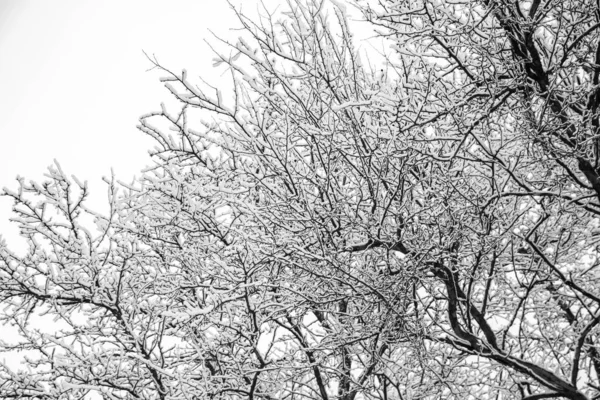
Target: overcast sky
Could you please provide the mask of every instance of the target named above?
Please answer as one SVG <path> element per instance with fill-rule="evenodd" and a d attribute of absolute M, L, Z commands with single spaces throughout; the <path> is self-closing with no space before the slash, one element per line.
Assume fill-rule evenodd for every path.
<path fill-rule="evenodd" d="M 186 68 L 188 72 L 218 80 L 218 74 L 211 68 L 213 55 L 203 40 L 211 37 L 210 30 L 222 35 L 232 34 L 229 28 L 237 26 L 226 0 L 0 0 L 0 187 L 16 188 L 16 175 L 38 179 L 56 158 L 66 172 L 90 183 L 94 203 L 106 198 L 101 176 L 110 175 L 111 166 L 119 178 L 127 181 L 149 163 L 147 151 L 153 143 L 135 128 L 140 114 L 159 109 L 160 103 L 169 97 L 158 80 L 160 72 L 146 72 L 151 66 L 142 51 L 156 55 L 160 62 L 174 70 Z M 11 243 L 18 230 L 8 224 L 11 202 L 6 198 L 0 198 L 0 233 Z"/>
<path fill-rule="evenodd" d="M 102 176 L 109 176 L 112 167 L 120 180 L 128 181 L 150 162 L 146 151 L 154 144 L 136 129 L 138 117 L 147 112 L 159 110 L 161 101 L 169 100 L 170 96 L 159 81 L 160 73 L 156 71 L 145 72 L 152 66 L 143 53 L 155 55 L 162 64 L 172 70 L 188 69 L 188 76 L 199 75 L 214 84 L 223 72 L 212 68 L 213 53 L 204 40 L 215 41 L 211 32 L 234 41 L 238 34 L 234 29 L 239 26 L 227 0 L 0 0 L 0 187 L 17 188 L 16 176 L 39 180 L 56 158 L 66 172 L 89 182 L 92 208 L 101 211 L 106 195 Z M 0 232 L 11 244 L 24 249 L 24 241 L 17 241 L 17 227 L 8 223 L 11 203 L 8 198 L 0 197 Z M 258 0 L 233 0 L 233 4 L 242 4 L 245 15 L 256 15 Z M 270 10 L 286 2 L 282 0 L 263 0 Z M 371 35 L 370 27 L 364 34 L 354 39 L 362 39 Z M 363 26 L 353 25 L 355 35 Z M 360 46 L 363 40 L 354 40 Z"/>

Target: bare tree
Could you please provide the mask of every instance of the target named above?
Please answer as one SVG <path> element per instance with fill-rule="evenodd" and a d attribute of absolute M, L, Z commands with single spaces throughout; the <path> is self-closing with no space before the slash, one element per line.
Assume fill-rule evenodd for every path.
<path fill-rule="evenodd" d="M 30 245 L 25 256 L 0 247 L 1 322 L 18 328 L 21 342 L 0 344 L 4 350 L 26 350 L 28 373 L 0 369 L 0 395 L 7 398 L 72 399 L 94 393 L 112 399 L 492 399 L 600 399 L 598 240 L 600 233 L 599 103 L 600 99 L 600 5 L 592 1 L 395 0 L 355 4 L 386 45 L 377 67 L 365 65 L 355 48 L 344 4 L 311 0 L 251 19 L 237 12 L 244 33 L 237 43 L 221 42 L 216 61 L 230 72 L 230 87 L 225 91 L 153 62 L 164 74 L 165 85 L 180 106 L 142 116 L 139 129 L 155 139 L 154 165 L 132 186 L 108 181 L 110 214 L 102 216 L 86 208 L 87 186 L 54 166 L 43 184 L 21 180 L 18 191 L 4 190 L 15 202 L 15 217 Z M 52 328 L 32 330 L 29 319 L 54 317 Z"/>

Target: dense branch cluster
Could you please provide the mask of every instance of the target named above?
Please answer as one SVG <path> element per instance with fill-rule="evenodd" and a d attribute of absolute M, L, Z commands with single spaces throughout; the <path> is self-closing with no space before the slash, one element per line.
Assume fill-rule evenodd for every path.
<path fill-rule="evenodd" d="M 237 43 L 224 42 L 215 62 L 229 71 L 230 88 L 225 91 L 154 62 L 177 105 L 141 117 L 139 129 L 155 140 L 154 163 L 132 186 L 108 180 L 110 212 L 103 216 L 86 208 L 87 185 L 52 166 L 44 183 L 20 181 L 18 189 L 3 192 L 14 199 L 15 218 L 30 247 L 24 255 L 0 245 L 0 323 L 18 329 L 19 340 L 0 342 L 1 350 L 18 350 L 26 356 L 27 373 L 0 365 L 0 398 L 72 399 L 95 395 L 111 399 L 525 399 L 561 398 L 579 400 L 600 398 L 600 261 L 598 257 L 600 230 L 600 4 L 591 0 L 387 0 L 353 2 L 386 45 L 380 67 L 367 66 L 353 41 L 345 5 L 321 0 L 307 0 L 272 15 L 265 10 L 256 20 L 237 13 L 244 32 Z M 45 328 L 32 327 L 32 320 L 50 321 Z"/>

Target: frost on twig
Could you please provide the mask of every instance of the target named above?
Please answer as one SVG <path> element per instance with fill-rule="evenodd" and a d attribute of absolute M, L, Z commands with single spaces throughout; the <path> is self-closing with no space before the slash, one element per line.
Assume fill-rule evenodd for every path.
<path fill-rule="evenodd" d="M 229 83 L 208 82 L 150 59 L 175 103 L 141 117 L 139 129 L 155 141 L 152 164 L 130 185 L 107 177 L 109 212 L 103 216 L 86 208 L 87 185 L 54 166 L 41 184 L 20 179 L 16 188 L 3 191 L 14 200 L 14 219 L 29 242 L 29 252 L 19 256 L 0 244 L 0 322 L 19 331 L 20 343 L 0 342 L 1 350 L 25 352 L 28 374 L 0 368 L 0 394 L 10 396 L 68 399 L 95 395 L 116 399 L 379 399 L 598 398 L 600 386 L 598 260 L 600 217 L 598 50 L 597 4 L 587 1 L 546 2 L 410 1 L 355 2 L 385 45 L 380 66 L 365 66 L 358 57 L 346 6 L 340 2 L 309 0 L 275 10 L 261 9 L 255 18 L 234 10 L 241 26 L 239 41 L 215 43 L 215 65 L 225 71 Z"/>

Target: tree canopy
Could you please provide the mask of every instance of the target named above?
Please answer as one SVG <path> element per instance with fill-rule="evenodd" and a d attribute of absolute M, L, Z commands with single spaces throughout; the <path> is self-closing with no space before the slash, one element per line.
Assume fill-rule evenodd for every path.
<path fill-rule="evenodd" d="M 27 356 L 27 372 L 0 366 L 0 396 L 4 398 L 68 399 L 101 397 L 109 399 L 578 399 L 600 399 L 600 262 L 598 258 L 600 231 L 600 2 L 589 0 L 397 0 L 363 1 L 303 0 L 277 12 L 264 9 L 256 19 L 235 11 L 243 31 L 239 41 L 217 45 L 216 63 L 228 71 L 230 86 L 225 90 L 152 61 L 163 73 L 165 86 L 178 104 L 141 116 L 139 129 L 154 139 L 153 164 L 130 186 L 107 178 L 110 212 L 103 216 L 86 207 L 87 186 L 55 165 L 42 183 L 19 181 L 18 189 L 3 189 L 14 201 L 14 218 L 30 246 L 24 255 L 0 245 L 0 323 L 18 328 L 19 342 L 0 342 L 1 350 L 23 350 Z M 386 46 L 375 65 L 356 49 L 346 8 L 355 6 Z M 28 321 L 34 315 L 54 318 L 52 329 L 33 329 Z"/>

